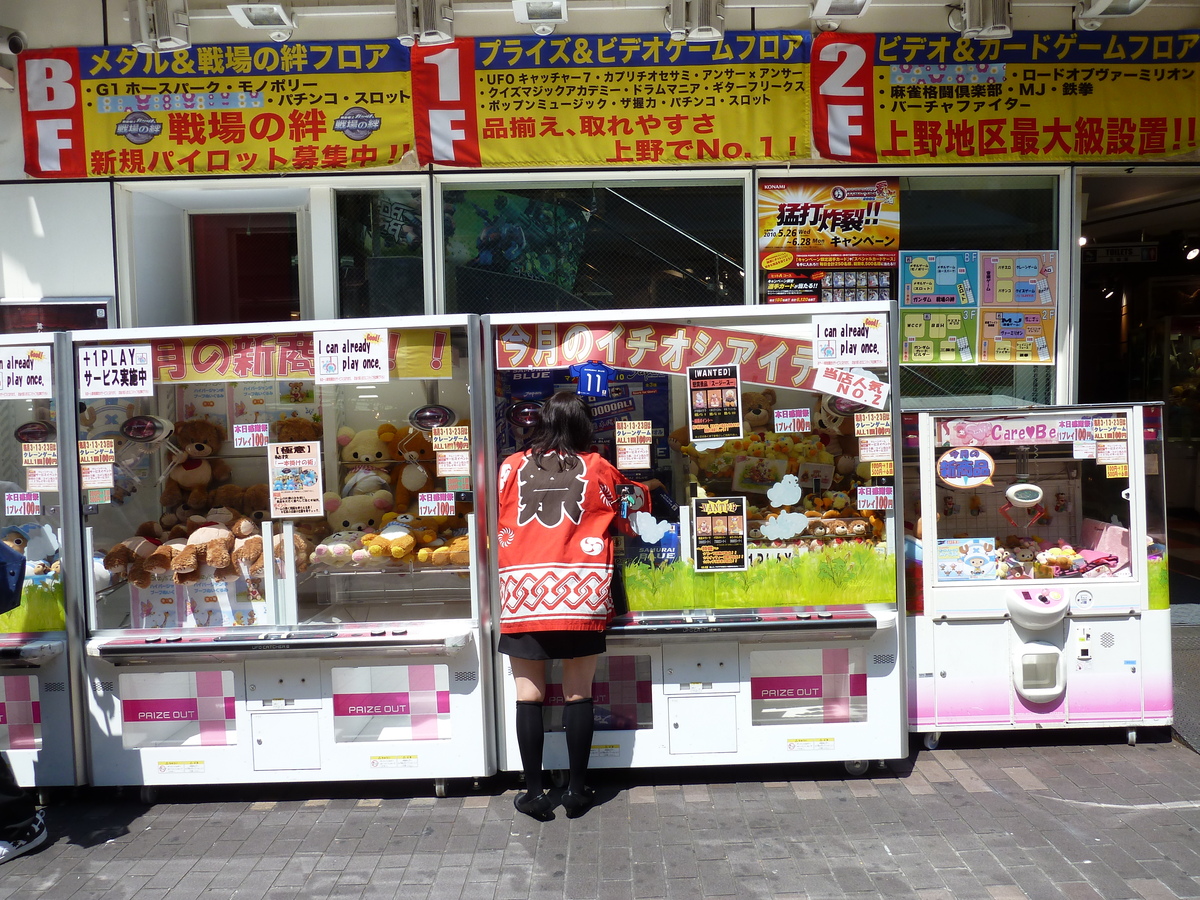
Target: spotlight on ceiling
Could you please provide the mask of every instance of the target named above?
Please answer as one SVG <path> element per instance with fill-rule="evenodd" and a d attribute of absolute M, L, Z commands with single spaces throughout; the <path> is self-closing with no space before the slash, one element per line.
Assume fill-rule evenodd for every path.
<path fill-rule="evenodd" d="M 869 8 L 870 0 L 814 0 L 811 10 L 810 19 L 813 27 L 820 31 L 830 31 L 837 30 L 843 20 L 861 17 Z"/>
<path fill-rule="evenodd" d="M 131 44 L 140 53 L 155 53 L 187 49 L 190 45 L 189 34 L 189 20 L 187 0 L 129 0 L 128 10 L 131 32 Z"/>
<path fill-rule="evenodd" d="M 670 37 L 670 41 L 686 41 L 688 29 L 687 16 L 687 0 L 669 0 L 664 19 L 664 26 Z"/>
<path fill-rule="evenodd" d="M 1185 260 L 1192 261 L 1200 257 L 1200 245 L 1195 242 L 1184 245 L 1185 255 Z"/>
<path fill-rule="evenodd" d="M 567 0 L 512 0 L 513 14 L 517 23 L 530 25 L 534 33 L 540 36 L 547 36 L 553 33 L 558 24 L 567 22 Z"/>
<path fill-rule="evenodd" d="M 1082 234 L 1078 239 L 1078 246 L 1083 247 L 1088 243 L 1088 238 Z"/>
<path fill-rule="evenodd" d="M 1148 5 L 1149 0 L 1082 0 L 1074 7 L 1074 26 L 1080 30 L 1096 30 L 1107 20 L 1124 18 L 1135 14 Z"/>
<path fill-rule="evenodd" d="M 963 34 L 964 38 L 981 40 L 1010 38 L 1013 32 L 1011 0 L 963 0 L 962 5 L 951 6 L 948 22 L 950 28 Z"/>
<path fill-rule="evenodd" d="M 294 15 L 288 6 L 277 4 L 247 3 L 249 4 L 228 4 L 227 8 L 236 22 L 244 28 L 256 30 L 265 30 L 273 41 L 280 42 L 286 41 L 292 36 L 295 25 Z"/>
<path fill-rule="evenodd" d="M 398 40 L 402 45 L 411 47 L 415 44 L 426 46 L 450 43 L 454 40 L 453 21 L 453 9 L 449 0 L 444 3 L 439 0 L 397 0 Z"/>
<path fill-rule="evenodd" d="M 689 27 L 686 38 L 688 43 L 709 43 L 720 42 L 723 36 L 724 20 L 724 5 L 718 0 L 691 0 L 690 5 Z"/>

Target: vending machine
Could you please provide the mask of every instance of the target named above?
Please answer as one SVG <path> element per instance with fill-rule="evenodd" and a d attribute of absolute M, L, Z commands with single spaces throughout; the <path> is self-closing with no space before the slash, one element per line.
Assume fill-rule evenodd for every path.
<path fill-rule="evenodd" d="M 80 534 L 77 518 L 63 512 L 78 508 L 78 492 L 71 465 L 76 421 L 60 412 L 70 408 L 70 354 L 65 335 L 38 333 L 0 336 L 0 435 L 8 447 L 0 456 L 0 482 L 4 506 L 0 521 L 0 564 L 0 608 L 13 607 L 0 616 L 0 747 L 7 755 L 20 785 L 37 788 L 43 796 L 50 788 L 83 784 L 81 674 L 81 567 Z"/>
<path fill-rule="evenodd" d="M 72 335 L 79 421 L 111 425 L 107 438 L 80 440 L 84 533 L 113 582 L 88 594 L 86 654 L 92 783 L 104 785 L 163 785 L 223 783 L 431 779 L 440 794 L 449 778 L 479 778 L 496 770 L 483 529 L 474 524 L 483 455 L 478 428 L 485 415 L 479 392 L 469 390 L 482 376 L 478 319 L 461 315 L 162 330 L 138 329 Z"/>
<path fill-rule="evenodd" d="M 906 541 L 908 545 L 909 723 L 934 748 L 942 731 L 1122 727 L 1133 744 L 1138 726 L 1170 725 L 1173 711 L 1161 404 L 1038 408 L 1014 410 L 956 409 L 905 414 Z"/>
<path fill-rule="evenodd" d="M 903 640 L 896 609 L 902 571 L 895 507 L 899 434 L 893 420 L 896 374 L 889 305 L 863 302 L 806 306 L 717 308 L 490 316 L 483 318 L 493 388 L 489 413 L 489 480 L 495 486 L 500 459 L 527 446 L 542 402 L 559 389 L 574 390 L 588 401 L 595 427 L 595 449 L 636 481 L 657 484 L 650 505 L 631 514 L 637 537 L 618 539 L 613 589 L 616 613 L 594 683 L 596 728 L 591 757 L 592 767 L 641 767 L 836 761 L 861 774 L 871 762 L 906 755 Z M 502 770 L 521 769 L 514 728 L 515 686 L 505 656 L 496 657 Z M 545 765 L 552 770 L 566 769 L 558 663 L 548 673 Z M 498 542 L 496 495 L 488 489 L 491 538 Z M 492 597 L 498 597 L 498 573 L 492 560 Z"/>

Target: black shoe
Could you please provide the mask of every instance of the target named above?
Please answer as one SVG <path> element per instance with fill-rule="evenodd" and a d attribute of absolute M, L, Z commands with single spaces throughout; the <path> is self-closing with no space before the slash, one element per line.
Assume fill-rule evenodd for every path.
<path fill-rule="evenodd" d="M 568 818 L 575 818 L 581 816 L 587 812 L 595 802 L 595 795 L 591 788 L 585 787 L 580 791 L 575 792 L 568 789 L 562 794 L 561 801 Z"/>
<path fill-rule="evenodd" d="M 39 809 L 33 819 L 24 827 L 19 835 L 14 836 L 12 840 L 0 840 L 0 863 L 6 862 L 42 845 L 48 839 L 48 831 L 44 821 L 44 811 Z"/>
<path fill-rule="evenodd" d="M 523 792 L 514 797 L 514 806 L 516 810 L 538 821 L 552 821 L 555 817 L 553 811 L 554 803 L 546 792 L 534 795 L 529 792 Z"/>

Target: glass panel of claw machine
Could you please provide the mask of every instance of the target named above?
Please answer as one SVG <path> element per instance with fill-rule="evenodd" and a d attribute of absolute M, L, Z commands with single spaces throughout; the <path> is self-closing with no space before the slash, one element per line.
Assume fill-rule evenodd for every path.
<path fill-rule="evenodd" d="M 64 503 L 75 503 L 75 497 L 60 449 L 74 435 L 69 422 L 61 428 L 58 393 L 61 344 L 50 334 L 16 334 L 0 337 L 0 430 L 7 442 L 7 451 L 0 455 L 0 493 L 4 502 L 0 517 L 0 538 L 4 555 L 0 588 L 0 699 L 0 749 L 7 753 L 20 784 L 27 786 L 71 785 L 77 783 L 74 771 L 70 636 L 78 637 L 77 608 L 67 612 L 67 588 L 78 590 L 76 569 L 64 565 L 63 544 L 77 549 L 79 543 L 64 538 L 62 512 Z"/>
<path fill-rule="evenodd" d="M 662 765 L 710 762 L 717 731 L 740 747 L 737 761 L 768 761 L 779 750 L 779 730 L 755 739 L 741 726 L 806 724 L 821 732 L 789 745 L 815 751 L 853 752 L 866 758 L 902 754 L 895 637 L 899 569 L 893 528 L 895 480 L 892 414 L 893 354 L 889 354 L 887 305 L 843 302 L 804 309 L 771 307 L 638 311 L 614 323 L 595 314 L 487 317 L 497 359 L 495 406 L 499 461 L 527 445 L 542 402 L 558 389 L 574 389 L 587 398 L 593 414 L 596 449 L 633 479 L 652 486 L 651 508 L 627 510 L 638 536 L 618 538 L 613 585 L 616 614 L 597 678 L 597 722 L 609 730 L 661 728 L 649 699 L 656 690 L 711 694 L 718 707 L 743 692 L 746 721 L 724 727 L 673 725 L 670 757 L 654 757 L 653 740 L 619 742 L 608 764 Z M 669 684 L 672 654 L 709 654 L 691 664 L 695 684 Z M 867 730 L 867 691 L 873 692 L 871 726 L 882 729 L 850 751 L 853 739 L 828 735 L 845 724 Z M 827 679 L 833 659 L 846 679 Z M 822 686 L 843 685 L 839 696 L 822 695 Z M 702 642 L 676 639 L 704 633 Z M 877 636 L 890 650 L 871 645 Z"/>
<path fill-rule="evenodd" d="M 1166 606 L 1165 528 L 1161 472 L 1161 410 L 1157 407 L 1079 407 L 919 414 L 924 475 L 919 496 L 910 497 L 910 521 L 935 538 L 923 541 L 924 613 L 953 618 L 1012 618 L 1013 623 L 1037 631 L 1061 620 L 1064 614 L 1080 615 L 1135 611 Z M 1134 588 L 1146 583 L 1148 596 Z"/>
<path fill-rule="evenodd" d="M 90 611 L 92 632 L 108 635 L 100 655 L 165 656 L 192 643 L 217 641 L 228 651 L 307 639 L 353 647 L 387 644 L 440 646 L 463 638 L 463 623 L 479 619 L 466 572 L 472 560 L 467 523 L 473 509 L 468 344 L 474 338 L 467 317 L 339 320 L 326 331 L 299 331 L 294 323 L 240 337 L 200 328 L 176 338 L 130 330 L 76 343 L 82 441 L 105 440 L 116 449 L 84 461 L 86 525 L 113 581 L 93 597 Z M 129 382 L 139 386 L 107 389 L 103 385 Z M 402 622 L 395 627 L 358 627 Z"/>

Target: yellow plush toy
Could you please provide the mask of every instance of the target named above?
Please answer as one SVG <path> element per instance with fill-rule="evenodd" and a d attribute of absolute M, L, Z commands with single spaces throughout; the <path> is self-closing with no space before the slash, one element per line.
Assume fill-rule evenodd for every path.
<path fill-rule="evenodd" d="M 470 539 L 468 535 L 453 536 L 447 543 L 437 547 L 423 547 L 418 550 L 417 558 L 419 562 L 439 566 L 465 566 L 469 564 L 470 556 Z"/>

